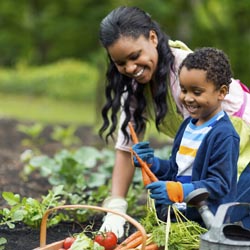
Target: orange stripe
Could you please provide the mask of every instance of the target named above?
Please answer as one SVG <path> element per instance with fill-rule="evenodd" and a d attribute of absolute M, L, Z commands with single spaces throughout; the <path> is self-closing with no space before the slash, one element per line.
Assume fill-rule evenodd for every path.
<path fill-rule="evenodd" d="M 179 154 L 193 156 L 191 157 L 195 157 L 197 152 L 197 149 L 195 149 L 183 146 L 180 146 L 179 150 Z"/>

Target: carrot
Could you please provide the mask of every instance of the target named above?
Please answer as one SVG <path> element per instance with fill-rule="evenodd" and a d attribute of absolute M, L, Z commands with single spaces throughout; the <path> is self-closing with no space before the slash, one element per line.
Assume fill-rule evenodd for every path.
<path fill-rule="evenodd" d="M 116 250 L 121 249 L 125 246 L 128 246 L 126 245 L 140 236 L 142 236 L 140 231 L 136 231 L 129 236 L 114 249 Z"/>
<path fill-rule="evenodd" d="M 152 182 L 150 178 L 146 172 L 144 168 L 141 169 L 142 177 L 142 178 L 144 186 L 146 186 Z"/>
<path fill-rule="evenodd" d="M 136 238 L 129 242 L 121 248 L 119 249 L 122 250 L 126 250 L 135 248 L 141 244 L 142 242 L 143 237 L 141 235 Z"/>
<path fill-rule="evenodd" d="M 130 131 L 131 137 L 134 144 L 138 143 L 139 141 L 137 136 L 131 123 L 130 121 L 128 124 Z"/>
<path fill-rule="evenodd" d="M 157 177 L 154 174 L 150 169 L 147 164 L 147 163 L 142 160 L 137 154 L 134 150 L 133 153 L 137 159 L 141 167 L 142 170 L 143 168 L 150 179 L 152 183 L 153 182 L 158 181 Z"/>
<path fill-rule="evenodd" d="M 145 186 L 151 183 L 151 182 L 158 181 L 157 177 L 154 175 L 148 166 L 146 162 L 142 161 L 142 160 L 131 148 L 131 151 L 136 157 L 141 167 L 142 177 L 144 185 Z M 130 131 L 131 136 L 134 143 L 138 143 L 139 141 L 137 136 L 131 123 L 130 121 L 128 124 Z"/>
<path fill-rule="evenodd" d="M 159 248 L 157 244 L 156 243 L 152 243 L 148 245 L 145 247 L 145 250 L 158 250 Z"/>

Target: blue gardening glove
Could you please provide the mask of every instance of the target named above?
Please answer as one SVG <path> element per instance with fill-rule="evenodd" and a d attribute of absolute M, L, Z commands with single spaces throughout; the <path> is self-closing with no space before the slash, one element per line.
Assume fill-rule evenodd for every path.
<path fill-rule="evenodd" d="M 183 184 L 179 182 L 169 181 L 158 181 L 150 184 L 145 187 L 150 190 L 150 197 L 155 200 L 157 204 L 165 204 L 169 205 L 177 202 L 180 203 L 184 201 L 188 194 L 194 190 L 194 187 L 192 183 L 187 183 Z"/>
<path fill-rule="evenodd" d="M 132 150 L 145 162 L 149 165 L 151 165 L 153 163 L 154 155 L 154 149 L 149 146 L 149 142 L 140 142 L 132 146 Z M 134 166 L 139 167 L 140 167 L 140 165 L 136 157 L 134 156 L 133 155 L 133 160 Z"/>
<path fill-rule="evenodd" d="M 154 157 L 154 149 L 149 146 L 149 142 L 140 142 L 132 146 L 132 151 L 133 151 L 145 162 L 146 162 L 152 172 L 155 173 L 160 169 L 160 163 L 158 158 L 156 157 Z M 135 167 L 140 167 L 140 165 L 136 157 L 137 156 L 132 155 L 132 162 Z"/>

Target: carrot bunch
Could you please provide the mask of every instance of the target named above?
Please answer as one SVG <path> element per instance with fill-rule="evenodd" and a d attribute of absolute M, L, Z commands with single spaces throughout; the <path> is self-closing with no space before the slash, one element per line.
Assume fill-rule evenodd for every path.
<path fill-rule="evenodd" d="M 132 150 L 132 148 L 131 148 L 131 152 L 132 156 L 135 156 L 141 167 L 142 178 L 143 180 L 144 186 L 145 186 L 153 182 L 158 181 L 157 177 L 154 174 L 150 169 L 150 168 L 147 163 L 142 160 L 135 151 Z M 128 125 L 130 130 L 131 137 L 134 144 L 138 143 L 139 141 L 137 136 L 131 123 L 129 121 Z"/>
<path fill-rule="evenodd" d="M 135 231 L 134 233 L 129 236 L 114 249 L 115 250 L 137 250 L 141 249 L 142 241 L 142 235 L 140 231 Z M 152 240 L 152 238 L 149 234 L 147 237 L 146 245 L 144 249 L 145 250 L 158 250 L 159 248 L 156 243 L 155 244 Z"/>

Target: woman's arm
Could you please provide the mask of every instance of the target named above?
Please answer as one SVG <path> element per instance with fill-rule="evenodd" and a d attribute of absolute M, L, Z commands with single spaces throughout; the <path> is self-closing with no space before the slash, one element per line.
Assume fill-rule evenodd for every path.
<path fill-rule="evenodd" d="M 126 199 L 125 199 L 131 182 L 134 174 L 135 168 L 132 166 L 130 152 L 123 151 L 121 150 L 117 150 L 113 172 L 112 181 L 112 187 L 111 196 L 105 199 L 103 206 L 105 207 L 121 213 L 126 213 L 128 205 Z M 124 229 L 125 219 L 120 216 L 111 213 L 107 213 L 105 217 L 102 225 L 99 231 L 111 231 L 116 234 L 119 239 L 124 235 Z"/>
<path fill-rule="evenodd" d="M 112 178 L 112 186 L 111 195 L 113 196 L 126 197 L 128 190 L 133 178 L 135 169 L 132 165 L 130 152 L 128 152 L 117 149 L 116 152 L 115 164 L 114 166 Z"/>

